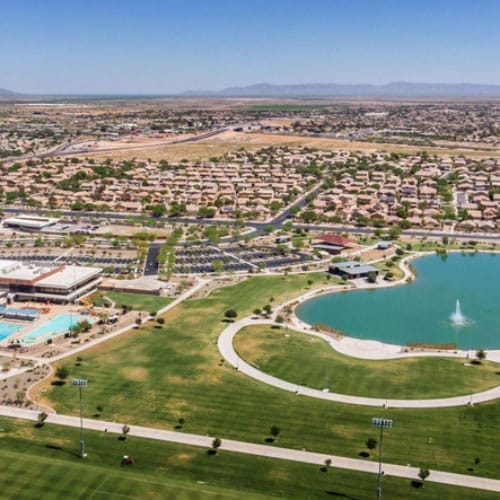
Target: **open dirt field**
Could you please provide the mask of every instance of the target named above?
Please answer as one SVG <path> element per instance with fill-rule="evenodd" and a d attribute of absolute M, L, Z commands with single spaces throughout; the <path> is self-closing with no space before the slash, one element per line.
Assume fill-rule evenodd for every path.
<path fill-rule="evenodd" d="M 479 150 L 464 148 L 453 149 L 366 142 L 324 138 L 292 136 L 275 134 L 247 133 L 229 131 L 214 137 L 191 143 L 167 145 L 162 145 L 157 148 L 120 150 L 109 152 L 93 152 L 92 157 L 103 158 L 125 159 L 136 158 L 157 161 L 164 159 L 171 162 L 204 160 L 227 153 L 234 152 L 241 148 L 253 150 L 271 146 L 299 146 L 312 147 L 324 150 L 335 149 L 367 151 L 381 151 L 405 153 L 416 153 L 423 150 L 442 156 L 457 156 L 462 155 L 475 158 L 482 158 L 497 157 L 500 153 L 499 149 Z M 89 156 L 89 152 L 82 156 Z"/>

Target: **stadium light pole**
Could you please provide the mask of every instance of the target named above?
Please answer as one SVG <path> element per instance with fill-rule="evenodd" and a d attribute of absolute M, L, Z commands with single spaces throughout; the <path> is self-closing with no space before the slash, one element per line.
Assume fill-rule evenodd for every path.
<path fill-rule="evenodd" d="M 372 426 L 380 428 L 380 435 L 379 458 L 378 483 L 377 490 L 377 500 L 381 500 L 382 492 L 382 463 L 383 441 L 383 430 L 386 428 L 391 428 L 393 424 L 393 420 L 381 417 L 372 417 Z"/>
<path fill-rule="evenodd" d="M 86 379 L 72 378 L 72 385 L 79 387 L 79 398 L 80 420 L 80 454 L 82 459 L 86 457 L 85 448 L 84 432 L 83 419 L 82 392 L 82 388 L 87 386 L 88 381 Z"/>

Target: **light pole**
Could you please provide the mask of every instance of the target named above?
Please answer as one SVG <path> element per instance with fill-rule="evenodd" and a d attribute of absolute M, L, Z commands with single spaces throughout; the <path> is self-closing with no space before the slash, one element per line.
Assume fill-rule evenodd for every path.
<path fill-rule="evenodd" d="M 83 422 L 82 403 L 82 388 L 87 386 L 87 379 L 72 378 L 72 385 L 79 387 L 79 398 L 80 420 L 80 453 L 82 459 L 86 457 L 85 449 L 84 432 Z"/>
<path fill-rule="evenodd" d="M 381 500 L 382 490 L 382 463 L 383 441 L 383 432 L 384 428 L 391 428 L 394 420 L 381 417 L 372 417 L 372 426 L 380 428 L 380 436 L 379 459 L 378 481 L 377 492 L 377 500 Z"/>

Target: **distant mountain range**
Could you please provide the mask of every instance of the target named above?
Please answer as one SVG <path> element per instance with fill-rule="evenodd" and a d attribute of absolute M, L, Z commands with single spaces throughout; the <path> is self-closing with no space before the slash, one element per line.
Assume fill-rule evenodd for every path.
<path fill-rule="evenodd" d="M 326 98 L 331 97 L 465 97 L 476 97 L 480 98 L 495 97 L 500 97 L 500 85 L 488 84 L 460 83 L 462 84 L 393 82 L 382 85 L 360 84 L 311 83 L 307 84 L 288 84 L 284 85 L 263 83 L 238 87 L 229 87 L 222 90 L 189 90 L 179 94 L 158 94 L 154 97 L 162 97 L 162 95 L 190 97 L 292 97 Z M 0 97 L 18 97 L 29 98 L 31 94 L 23 94 L 0 87 Z M 112 97 L 150 97 L 144 94 L 140 95 L 107 95 L 84 95 L 88 98 L 97 97 L 105 99 Z M 81 96 L 74 94 L 64 96 L 76 98 Z M 52 98 L 63 96 L 51 95 Z"/>
<path fill-rule="evenodd" d="M 0 97 L 7 97 L 19 95 L 15 92 L 8 90 L 9 89 L 0 88 Z"/>
<path fill-rule="evenodd" d="M 184 92 L 184 96 L 209 96 L 232 97 L 500 97 L 500 85 L 475 84 L 465 83 L 461 84 L 431 83 L 394 82 L 382 85 L 362 84 L 341 84 L 329 83 L 322 84 L 316 83 L 302 84 L 277 85 L 262 83 L 240 87 L 231 87 L 216 91 L 197 91 L 191 90 Z"/>

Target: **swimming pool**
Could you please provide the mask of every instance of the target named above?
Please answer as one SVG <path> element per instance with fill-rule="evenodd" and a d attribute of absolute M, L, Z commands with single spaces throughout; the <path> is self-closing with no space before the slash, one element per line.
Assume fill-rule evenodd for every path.
<path fill-rule="evenodd" d="M 6 338 L 20 330 L 25 325 L 20 325 L 16 324 L 0 322 L 0 341 Z"/>
<path fill-rule="evenodd" d="M 76 314 L 65 313 L 58 316 L 26 334 L 22 337 L 22 341 L 26 344 L 32 344 L 42 342 L 55 337 L 65 334 L 72 327 L 77 325 L 81 321 L 86 320 L 90 323 L 94 323 L 94 319 L 89 317 Z"/>

